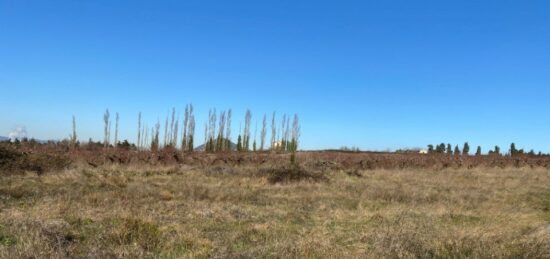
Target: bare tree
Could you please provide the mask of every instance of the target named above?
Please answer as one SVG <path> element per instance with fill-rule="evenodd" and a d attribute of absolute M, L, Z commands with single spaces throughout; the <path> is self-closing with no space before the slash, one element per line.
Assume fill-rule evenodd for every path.
<path fill-rule="evenodd" d="M 256 120 L 254 135 L 252 149 L 255 153 L 257 150 L 257 143 L 256 141 L 257 137 L 257 133 L 258 123 Z"/>
<path fill-rule="evenodd" d="M 70 144 L 72 148 L 76 147 L 77 140 L 76 127 L 76 120 L 74 114 L 72 117 L 72 134 L 70 136 Z"/>
<path fill-rule="evenodd" d="M 291 142 L 290 137 L 290 116 L 287 117 L 286 127 L 284 135 L 285 142 L 284 140 L 284 146 L 285 150 L 288 150 L 289 148 L 289 143 Z"/>
<path fill-rule="evenodd" d="M 152 134 L 151 147 L 151 151 L 155 152 L 158 151 L 159 147 L 159 143 L 160 127 L 160 123 L 157 119 L 157 122 L 152 130 Z"/>
<path fill-rule="evenodd" d="M 175 148 L 176 148 L 178 140 L 179 121 L 179 119 L 176 119 L 173 127 L 172 134 L 172 138 L 171 145 Z M 175 118 L 179 118 L 179 113 L 178 116 Z"/>
<path fill-rule="evenodd" d="M 209 123 L 205 122 L 204 133 L 204 150 L 205 152 L 208 151 L 208 124 Z M 209 116 L 210 118 L 210 113 Z"/>
<path fill-rule="evenodd" d="M 225 142 L 224 139 L 225 128 L 226 118 L 226 113 L 225 111 L 221 111 L 220 114 L 219 124 L 218 133 L 216 144 L 216 150 L 219 151 L 224 151 Z"/>
<path fill-rule="evenodd" d="M 115 130 L 114 143 L 115 149 L 118 145 L 118 135 L 119 119 L 119 114 L 120 113 L 116 112 L 115 125 Z"/>
<path fill-rule="evenodd" d="M 188 134 L 189 134 L 187 143 L 188 151 L 191 152 L 193 151 L 194 145 L 195 124 L 195 119 L 194 115 L 191 114 L 189 125 Z"/>
<path fill-rule="evenodd" d="M 298 149 L 301 128 L 300 128 L 298 115 L 296 113 L 294 116 L 292 130 L 291 150 L 293 152 L 297 151 Z"/>
<path fill-rule="evenodd" d="M 142 131 L 141 126 L 141 112 L 139 112 L 138 115 L 138 124 L 137 141 L 137 145 L 138 151 L 141 147 L 141 129 Z"/>
<path fill-rule="evenodd" d="M 227 115 L 227 120 L 226 124 L 227 124 L 225 140 L 226 143 L 225 146 L 230 152 L 232 148 L 231 141 L 231 127 L 232 111 L 233 110 L 229 109 Z"/>
<path fill-rule="evenodd" d="M 175 120 L 175 114 L 176 112 L 174 107 L 173 107 L 171 116 L 169 132 L 168 133 L 168 142 L 170 146 L 174 146 L 173 143 L 173 135 Z"/>
<path fill-rule="evenodd" d="M 141 142 L 140 147 L 141 145 L 141 149 L 146 149 L 146 148 L 148 145 L 146 143 L 148 139 L 147 133 L 148 129 L 148 127 L 146 124 L 142 126 Z"/>
<path fill-rule="evenodd" d="M 247 109 L 245 117 L 245 124 L 243 134 L 243 150 L 245 151 L 249 151 L 250 132 L 250 125 L 252 116 L 251 111 Z"/>
<path fill-rule="evenodd" d="M 216 109 L 210 109 L 209 112 L 208 130 L 207 135 L 208 135 L 206 143 L 206 151 L 210 152 L 214 151 L 215 147 L 214 138 L 215 140 L 216 130 L 216 122 L 217 120 Z"/>
<path fill-rule="evenodd" d="M 280 143 L 280 147 L 279 148 L 284 151 L 285 149 L 285 141 L 284 137 L 285 137 L 284 133 L 285 133 L 286 124 L 287 118 L 286 120 L 287 115 L 285 114 L 284 113 L 281 122 L 281 127 L 278 134 L 278 143 Z"/>
<path fill-rule="evenodd" d="M 183 123 L 182 130 L 182 141 L 181 145 L 182 147 L 182 151 L 184 152 L 186 151 L 187 141 L 187 134 L 189 119 L 189 105 L 186 105 L 184 113 Z"/>
<path fill-rule="evenodd" d="M 142 138 L 143 139 L 143 143 L 142 147 L 145 149 L 147 149 L 149 146 L 149 128 L 147 124 L 145 124 L 144 127 L 144 134 Z"/>
<path fill-rule="evenodd" d="M 187 146 L 189 145 L 190 135 L 189 131 L 190 125 L 190 119 L 192 115 L 193 111 L 193 107 L 192 104 L 188 104 L 185 108 L 183 123 L 182 144 L 182 151 L 186 151 L 188 150 Z"/>
<path fill-rule="evenodd" d="M 271 126 L 272 131 L 271 138 L 271 149 L 274 150 L 276 149 L 276 137 L 277 133 L 276 128 L 276 112 L 273 112 Z"/>
<path fill-rule="evenodd" d="M 166 116 L 165 123 L 164 140 L 164 146 L 166 147 L 168 144 L 168 138 L 169 134 L 168 129 L 168 119 L 169 115 L 167 114 Z"/>
<path fill-rule="evenodd" d="M 266 134 L 266 116 L 265 112 L 263 118 L 262 123 L 262 127 L 260 139 L 260 151 L 263 151 L 264 149 Z"/>
<path fill-rule="evenodd" d="M 104 114 L 104 147 L 107 148 L 109 144 L 109 138 L 110 120 L 110 114 L 108 109 L 107 108 Z"/>

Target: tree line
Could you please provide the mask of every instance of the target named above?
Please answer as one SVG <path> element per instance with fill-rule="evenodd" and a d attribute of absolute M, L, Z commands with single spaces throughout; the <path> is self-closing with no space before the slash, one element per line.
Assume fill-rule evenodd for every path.
<path fill-rule="evenodd" d="M 258 151 L 283 151 L 294 152 L 298 150 L 299 140 L 301 132 L 299 117 L 295 113 L 292 119 L 284 113 L 278 126 L 276 112 L 271 113 L 271 138 L 269 148 L 267 144 L 267 114 L 263 115 L 259 140 L 257 138 L 257 124 L 252 138 L 251 134 L 252 120 L 252 113 L 248 108 L 244 117 L 244 128 L 240 127 L 235 144 L 232 140 L 232 120 L 233 114 L 231 109 L 218 112 L 214 109 L 210 109 L 204 127 L 204 144 L 199 147 L 204 152 L 222 152 L 237 151 L 241 152 Z M 119 141 L 119 114 L 115 112 L 114 142 L 110 142 L 112 138 L 112 120 L 110 112 L 107 108 L 103 115 L 103 140 L 102 144 L 104 149 L 115 148 L 135 149 L 142 151 L 150 150 L 154 152 L 164 149 L 173 149 L 185 152 L 193 152 L 196 148 L 196 123 L 193 104 L 187 104 L 184 109 L 183 115 L 178 114 L 174 107 L 167 115 L 164 122 L 163 134 L 161 134 L 161 125 L 158 119 L 151 127 L 143 121 L 142 112 L 138 112 L 137 123 L 137 136 L 136 143 L 131 143 L 127 140 Z M 72 131 L 68 140 L 71 147 L 79 146 L 76 130 L 76 117 L 72 116 Z M 88 143 L 97 145 L 101 142 L 94 142 L 90 139 Z"/>
<path fill-rule="evenodd" d="M 451 144 L 447 144 L 443 143 L 436 145 L 429 144 L 427 150 L 429 154 L 442 154 L 458 156 L 466 156 L 470 155 L 470 146 L 468 142 L 465 142 L 461 150 L 459 146 L 455 145 L 454 150 Z M 529 151 L 530 152 L 525 152 L 524 149 L 517 149 L 515 143 L 511 143 L 510 147 L 507 153 L 503 154 L 500 147 L 497 145 L 492 149 L 488 151 L 488 155 L 497 156 L 507 155 L 508 156 L 519 156 L 523 155 L 538 156 L 543 156 L 542 152 L 535 153 L 534 149 Z M 475 152 L 475 156 L 482 156 L 482 150 L 481 146 L 477 146 L 477 148 Z"/>

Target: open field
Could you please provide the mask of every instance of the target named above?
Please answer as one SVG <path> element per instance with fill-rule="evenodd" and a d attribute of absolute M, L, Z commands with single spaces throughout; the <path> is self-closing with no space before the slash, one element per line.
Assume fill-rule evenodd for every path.
<path fill-rule="evenodd" d="M 180 258 L 193 257 L 234 258 L 280 257 L 337 258 L 414 257 L 445 258 L 479 257 L 550 258 L 550 170 L 544 167 L 468 168 L 445 168 L 365 169 L 356 167 L 328 166 L 326 161 L 306 161 L 301 157 L 302 171 L 286 166 L 283 162 L 231 165 L 225 163 L 156 165 L 140 164 L 114 164 L 90 165 L 84 162 L 75 163 L 66 169 L 40 174 L 30 172 L 2 176 L 0 188 L 0 258 L 106 258 L 129 257 Z M 320 170 L 313 165 L 323 162 L 326 169 Z"/>

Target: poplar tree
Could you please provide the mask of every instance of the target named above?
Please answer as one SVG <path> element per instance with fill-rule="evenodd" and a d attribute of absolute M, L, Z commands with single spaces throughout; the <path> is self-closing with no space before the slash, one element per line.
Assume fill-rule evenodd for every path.
<path fill-rule="evenodd" d="M 195 126 L 195 119 L 194 115 L 191 114 L 189 125 L 188 134 L 189 134 L 187 144 L 188 150 L 189 152 L 193 152 L 194 150 L 194 144 Z M 191 110 L 192 112 L 192 109 Z"/>
<path fill-rule="evenodd" d="M 141 129 L 142 131 L 141 126 L 141 112 L 139 112 L 138 115 L 138 123 L 137 140 L 137 149 L 140 150 L 141 146 Z"/>
<path fill-rule="evenodd" d="M 175 148 L 177 148 L 179 128 L 179 113 L 175 121 L 172 132 L 172 137 L 171 146 Z"/>
<path fill-rule="evenodd" d="M 209 123 L 205 122 L 204 133 L 204 151 L 207 152 L 208 152 L 208 124 Z M 209 116 L 210 118 L 210 115 Z"/>
<path fill-rule="evenodd" d="M 188 128 L 190 113 L 190 107 L 189 103 L 185 108 L 183 121 L 182 130 L 182 140 L 181 147 L 182 145 L 182 150 L 184 153 L 187 149 L 188 139 Z"/>
<path fill-rule="evenodd" d="M 290 116 L 288 116 L 287 119 L 286 125 L 286 129 L 284 131 L 284 145 L 283 150 L 288 150 L 288 148 L 290 141 Z"/>
<path fill-rule="evenodd" d="M 108 109 L 107 108 L 104 114 L 104 147 L 107 148 L 109 144 L 109 138 L 110 120 L 110 114 Z"/>
<path fill-rule="evenodd" d="M 169 146 L 175 147 L 173 141 L 173 136 L 175 121 L 175 107 L 173 107 L 171 116 L 169 132 L 168 133 L 168 140 Z"/>
<path fill-rule="evenodd" d="M 227 113 L 227 125 L 226 129 L 225 142 L 226 142 L 225 146 L 227 150 L 232 151 L 231 134 L 231 125 L 232 115 L 232 111 L 230 108 Z"/>
<path fill-rule="evenodd" d="M 169 115 L 167 114 L 166 116 L 165 123 L 164 140 L 164 147 L 168 146 L 168 134 L 169 136 L 168 127 L 168 119 Z"/>
<path fill-rule="evenodd" d="M 70 144 L 72 148 L 76 147 L 77 140 L 76 127 L 76 120 L 74 114 L 72 117 L 72 134 L 70 136 Z"/>
<path fill-rule="evenodd" d="M 154 128 L 152 130 L 152 134 L 151 147 L 151 151 L 155 152 L 159 150 L 159 144 L 160 126 L 160 122 L 157 121 Z"/>
<path fill-rule="evenodd" d="M 225 147 L 224 135 L 225 131 L 226 115 L 225 111 L 221 111 L 220 114 L 219 124 L 218 133 L 216 144 L 216 150 L 219 151 L 223 151 L 225 150 L 224 146 Z"/>
<path fill-rule="evenodd" d="M 247 109 L 245 116 L 245 125 L 243 133 L 242 146 L 242 151 L 249 151 L 250 130 L 250 126 L 252 114 L 251 114 L 250 110 Z"/>
<path fill-rule="evenodd" d="M 272 133 L 271 136 L 271 150 L 275 151 L 276 149 L 276 133 L 277 135 L 276 126 L 276 112 L 273 112 L 271 126 Z"/>
<path fill-rule="evenodd" d="M 281 122 L 281 126 L 279 132 L 278 143 L 280 143 L 280 150 L 285 151 L 286 147 L 285 146 L 285 133 L 287 118 L 286 120 L 287 115 L 285 114 L 284 113 Z"/>
<path fill-rule="evenodd" d="M 256 141 L 257 135 L 257 122 L 256 122 L 254 134 L 253 147 L 253 151 L 256 152 L 257 150 L 257 145 Z"/>
<path fill-rule="evenodd" d="M 242 139 L 240 134 L 238 135 L 237 144 L 237 151 L 241 152 L 242 151 L 243 151 Z"/>
<path fill-rule="evenodd" d="M 115 148 L 118 147 L 118 134 L 119 118 L 119 114 L 120 113 L 116 112 L 115 125 L 115 129 L 114 144 Z"/>
<path fill-rule="evenodd" d="M 262 124 L 262 129 L 260 135 L 260 151 L 263 151 L 264 149 L 265 140 L 266 136 L 266 115 L 265 112 L 263 117 Z"/>
<path fill-rule="evenodd" d="M 292 128 L 292 139 L 290 145 L 290 149 L 288 149 L 292 152 L 296 152 L 298 149 L 301 128 L 299 124 L 299 119 L 297 114 L 294 115 L 294 116 Z"/>

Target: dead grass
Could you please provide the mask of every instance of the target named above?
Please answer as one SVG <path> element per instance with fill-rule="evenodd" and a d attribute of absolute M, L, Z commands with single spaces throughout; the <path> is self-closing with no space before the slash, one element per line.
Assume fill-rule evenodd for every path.
<path fill-rule="evenodd" d="M 437 258 L 550 258 L 550 171 L 542 168 L 487 169 L 401 170 L 326 170 L 322 172 L 306 167 L 292 173 L 286 169 L 257 166 L 192 166 L 104 165 L 95 168 L 84 166 L 39 176 L 33 173 L 3 177 L 0 187 L 0 258 L 118 258 L 122 257 L 187 258 L 205 257 L 222 258 L 260 257 L 309 258 L 416 258 L 420 257 Z M 301 178 L 304 174 L 325 179 L 320 181 Z M 298 172 L 301 177 L 283 175 Z M 272 181 L 274 175 L 282 180 Z"/>

